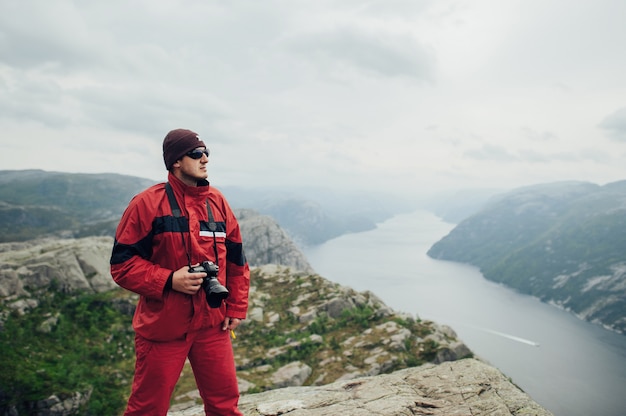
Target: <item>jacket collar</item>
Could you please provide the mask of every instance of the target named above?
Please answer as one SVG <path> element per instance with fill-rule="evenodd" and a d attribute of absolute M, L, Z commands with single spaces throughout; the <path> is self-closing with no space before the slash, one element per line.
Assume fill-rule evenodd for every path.
<path fill-rule="evenodd" d="M 203 179 L 199 181 L 197 186 L 190 186 L 184 183 L 175 176 L 170 172 L 168 175 L 168 181 L 171 185 L 175 192 L 192 197 L 204 197 L 208 196 L 209 192 L 210 186 L 209 182 Z"/>

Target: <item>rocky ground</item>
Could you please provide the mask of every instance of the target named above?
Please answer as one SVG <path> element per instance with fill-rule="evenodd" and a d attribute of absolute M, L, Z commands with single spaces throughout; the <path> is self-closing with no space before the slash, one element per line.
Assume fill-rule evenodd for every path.
<path fill-rule="evenodd" d="M 324 386 L 292 387 L 277 389 L 255 394 L 243 395 L 240 401 L 240 410 L 247 416 L 273 416 L 280 415 L 303 416 L 360 416 L 383 415 L 387 416 L 406 415 L 486 416 L 525 415 L 551 415 L 506 378 L 500 371 L 476 359 L 465 359 L 457 361 L 431 364 L 405 369 L 389 374 L 338 381 Z M 204 416 L 203 407 L 191 401 L 173 407 L 167 416 Z"/>

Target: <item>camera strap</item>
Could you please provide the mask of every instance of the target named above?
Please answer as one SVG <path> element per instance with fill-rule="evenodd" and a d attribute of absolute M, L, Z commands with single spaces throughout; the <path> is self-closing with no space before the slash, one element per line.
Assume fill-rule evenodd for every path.
<path fill-rule="evenodd" d="M 219 268 L 219 262 L 216 235 L 217 226 L 210 205 L 208 197 L 205 201 L 206 205 L 209 223 L 208 226 L 213 235 L 214 244 L 213 244 L 215 256 L 215 263 Z M 165 182 L 165 188 L 169 203 L 174 217 L 178 218 L 182 216 L 182 212 L 174 194 L 173 190 L 169 182 Z M 184 249 L 187 255 L 189 265 L 191 266 L 191 257 L 189 252 L 187 249 L 183 231 L 180 231 Z"/>
<path fill-rule="evenodd" d="M 171 209 L 173 214 L 175 218 L 177 218 L 181 217 L 181 211 L 174 194 L 171 185 L 167 181 L 165 184 L 166 195 L 167 194 Z"/>
<path fill-rule="evenodd" d="M 172 212 L 173 216 L 176 218 L 180 218 L 182 215 L 182 213 L 176 199 L 172 188 L 168 181 L 165 184 L 165 188 L 168 199 Z M 180 231 L 182 243 L 187 257 L 188 262 L 188 266 L 191 267 L 191 256 L 189 251 L 187 247 L 182 228 Z"/>
<path fill-rule="evenodd" d="M 211 232 L 213 232 L 214 237 L 215 236 L 215 232 L 217 229 L 217 225 L 214 218 L 212 211 L 210 207 L 209 199 L 207 198 L 205 202 L 206 203 L 207 211 L 209 222 L 208 227 Z"/>

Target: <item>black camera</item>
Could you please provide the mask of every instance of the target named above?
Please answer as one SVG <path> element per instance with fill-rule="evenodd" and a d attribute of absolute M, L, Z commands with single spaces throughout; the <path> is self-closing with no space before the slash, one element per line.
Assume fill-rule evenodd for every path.
<path fill-rule="evenodd" d="M 199 266 L 191 267 L 187 270 L 191 273 L 199 273 L 204 272 L 208 275 L 203 279 L 202 286 L 205 291 L 207 302 L 211 308 L 217 308 L 221 306 L 223 300 L 227 298 L 229 293 L 228 289 L 219 283 L 217 278 L 219 267 L 214 263 L 210 261 L 203 261 Z"/>

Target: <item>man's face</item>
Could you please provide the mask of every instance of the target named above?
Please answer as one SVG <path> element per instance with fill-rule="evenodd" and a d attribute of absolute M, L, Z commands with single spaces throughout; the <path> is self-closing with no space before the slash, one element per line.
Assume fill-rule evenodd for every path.
<path fill-rule="evenodd" d="M 208 160 L 208 150 L 203 147 L 199 147 L 188 153 L 177 162 L 180 166 L 179 171 L 183 181 L 191 183 L 195 184 L 199 180 L 208 178 L 208 172 L 207 168 Z"/>

